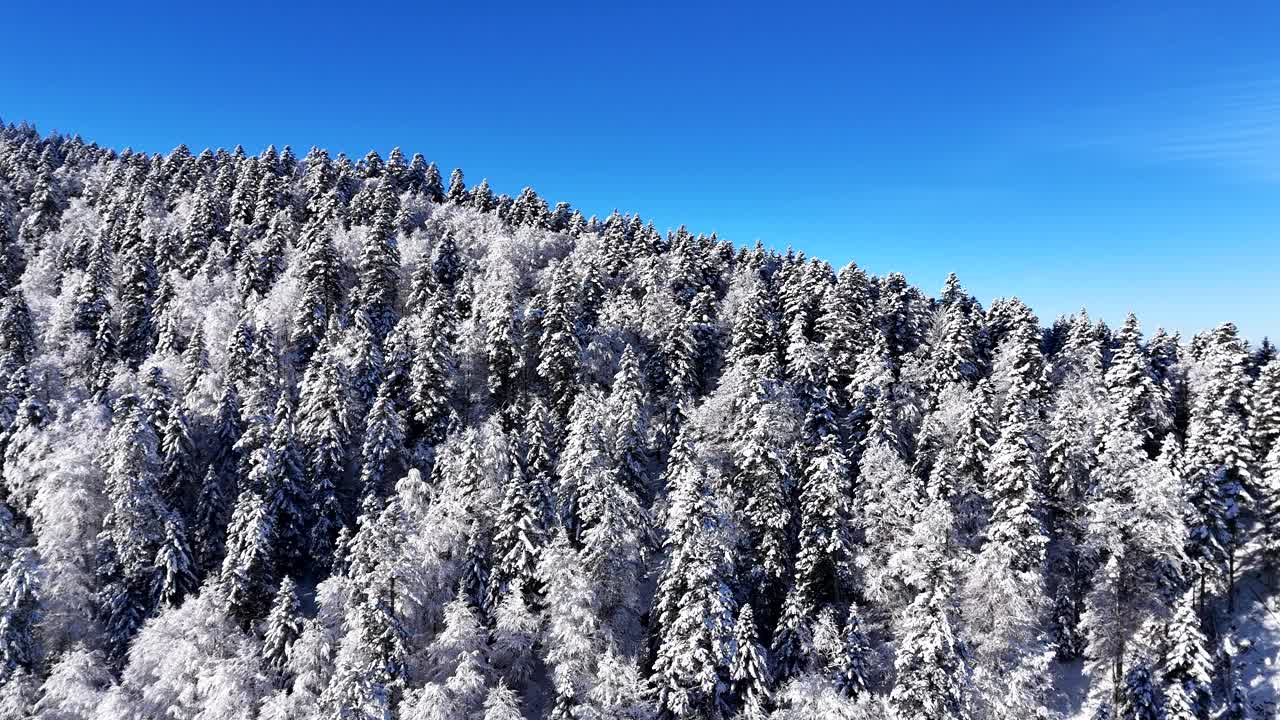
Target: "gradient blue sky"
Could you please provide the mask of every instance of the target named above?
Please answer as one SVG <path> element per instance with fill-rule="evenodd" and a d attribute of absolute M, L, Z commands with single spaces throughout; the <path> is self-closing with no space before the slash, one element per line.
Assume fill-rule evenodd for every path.
<path fill-rule="evenodd" d="M 681 223 L 740 242 L 794 247 L 840 265 L 851 259 L 877 273 L 898 270 L 932 293 L 952 269 L 982 301 L 1016 293 L 1047 321 L 1082 306 L 1113 323 L 1132 308 L 1151 332 L 1158 324 L 1188 333 L 1231 319 L 1252 339 L 1280 335 L 1280 4 L 1203 2 L 1200 9 L 1168 3 L 1037 3 L 729 4 L 474 2 L 396 4 L 372 1 L 339 3 L 103 3 L 11 3 L 4 9 L 0 116 L 122 147 L 165 152 L 181 141 L 193 147 L 291 145 L 301 154 L 313 144 L 354 155 L 399 145 L 513 194 L 528 183 L 551 201 L 567 200 L 587 212 L 638 211 L 664 229 Z"/>

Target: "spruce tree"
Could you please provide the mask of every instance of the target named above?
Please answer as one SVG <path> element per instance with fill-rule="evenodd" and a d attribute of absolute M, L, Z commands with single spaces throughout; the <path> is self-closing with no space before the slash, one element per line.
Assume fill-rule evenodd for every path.
<path fill-rule="evenodd" d="M 154 591 L 157 605 L 161 607 L 175 607 L 181 604 L 182 600 L 197 587 L 196 572 L 185 537 L 185 531 L 172 519 L 165 524 L 165 539 L 155 559 L 156 573 L 154 583 Z"/>
<path fill-rule="evenodd" d="M 285 576 L 281 581 L 265 623 L 262 658 L 269 669 L 280 675 L 284 675 L 287 671 L 292 648 L 301 636 L 303 631 L 303 618 L 297 595 L 297 585 L 291 577 Z"/>
<path fill-rule="evenodd" d="M 392 384 L 384 382 L 368 415 L 361 454 L 360 488 L 363 494 L 381 497 L 388 492 L 393 478 L 399 477 L 405 440 L 405 423 L 395 398 Z"/>
<path fill-rule="evenodd" d="M 237 501 L 227 533 L 227 547 L 221 573 L 221 583 L 228 600 L 230 611 L 245 624 L 261 616 L 266 609 L 274 589 L 276 566 L 273 551 L 277 536 L 274 517 L 267 503 L 259 491 L 251 488 L 242 491 Z M 256 455 L 266 456 L 267 450 L 259 450 Z"/>
<path fill-rule="evenodd" d="M 0 581 L 0 684 L 8 681 L 17 673 L 34 670 L 40 655 L 37 643 L 36 627 L 41 617 L 42 600 L 37 572 L 37 558 L 33 549 L 21 548 L 14 553 Z"/>
<path fill-rule="evenodd" d="M 1165 709 L 1165 717 L 1169 720 L 1203 720 L 1209 716 L 1212 662 L 1206 647 L 1206 639 L 1201 629 L 1200 619 L 1196 612 L 1194 592 L 1190 590 L 1179 597 L 1173 616 L 1166 626 L 1167 649 L 1164 656 L 1162 679 Z"/>
<path fill-rule="evenodd" d="M 367 230 L 357 268 L 357 284 L 352 297 L 352 304 L 368 313 L 379 342 L 383 339 L 396 321 L 396 307 L 399 290 L 399 273 L 400 257 L 394 221 L 399 206 L 396 198 L 386 186 L 380 186 L 377 195 L 377 209 L 371 225 Z"/>
<path fill-rule="evenodd" d="M 770 681 L 767 653 L 759 641 L 751 606 L 743 605 L 739 611 L 733 634 L 733 653 L 730 665 L 729 676 L 740 712 L 748 715 L 765 712 L 770 700 Z"/>
<path fill-rule="evenodd" d="M 465 205 L 469 203 L 470 196 L 464 181 L 464 176 L 461 168 L 455 168 L 451 173 L 447 198 L 448 201 L 457 205 Z"/>
<path fill-rule="evenodd" d="M 556 266 L 551 275 L 545 315 L 542 319 L 542 332 L 539 342 L 539 360 L 536 373 L 546 382 L 549 389 L 553 408 L 565 416 L 572 405 L 578 370 L 580 345 L 577 333 L 572 280 L 568 266 L 562 263 Z"/>

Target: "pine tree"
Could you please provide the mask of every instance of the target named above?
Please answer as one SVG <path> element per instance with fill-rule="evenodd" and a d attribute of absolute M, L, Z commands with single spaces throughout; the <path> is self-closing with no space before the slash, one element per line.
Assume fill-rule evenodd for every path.
<path fill-rule="evenodd" d="M 157 605 L 161 607 L 175 607 L 181 604 L 182 600 L 197 587 L 195 570 L 185 537 L 185 531 L 172 519 L 165 524 L 165 541 L 157 553 L 155 561 L 156 573 L 154 583 L 154 592 Z"/>
<path fill-rule="evenodd" d="M 548 533 L 545 500 L 536 485 L 537 479 L 529 474 L 524 460 L 517 455 L 518 449 L 513 442 L 510 446 L 513 456 L 508 461 L 510 467 L 498 515 L 498 526 L 493 543 L 495 562 L 490 581 L 492 589 L 491 596 L 496 597 L 511 587 L 535 587 L 537 565 L 541 549 L 547 543 Z"/>
<path fill-rule="evenodd" d="M 311 531 L 310 494 L 304 484 L 303 472 L 294 430 L 292 401 L 287 393 L 282 393 L 274 413 L 274 427 L 264 456 L 252 467 L 248 479 L 249 485 L 260 489 L 274 518 L 274 538 L 281 548 L 276 557 L 286 564 L 294 564 L 306 557 L 305 542 Z"/>
<path fill-rule="evenodd" d="M 1247 512 L 1251 499 L 1245 489 L 1252 481 L 1254 458 L 1247 428 L 1247 400 L 1248 394 L 1247 355 L 1234 325 L 1226 323 L 1203 338 L 1205 345 L 1197 376 L 1192 386 L 1192 410 L 1186 450 L 1186 469 L 1192 507 L 1190 522 L 1192 533 L 1188 552 L 1198 564 L 1202 591 L 1208 583 L 1222 581 L 1226 588 L 1228 603 L 1233 606 L 1238 548 L 1244 541 L 1243 512 Z"/>
<path fill-rule="evenodd" d="M 580 342 L 577 336 L 574 314 L 574 292 L 569 268 L 563 263 L 555 267 L 551 275 L 545 315 L 542 319 L 542 332 L 539 343 L 539 360 L 536 373 L 547 383 L 551 393 L 552 406 L 564 416 L 572 405 L 578 370 Z"/>
<path fill-rule="evenodd" d="M 620 475 L 619 482 L 638 498 L 646 498 L 650 491 L 648 445 L 648 404 L 638 358 L 632 346 L 628 345 L 621 355 L 618 372 L 614 378 L 607 404 L 610 425 L 609 438 L 612 460 Z"/>
<path fill-rule="evenodd" d="M 303 618 L 297 595 L 297 587 L 292 578 L 285 576 L 282 580 L 267 618 L 264 632 L 262 657 L 268 667 L 275 672 L 282 675 L 286 672 L 293 646 L 301 636 L 303 631 Z"/>
<path fill-rule="evenodd" d="M 400 255 L 395 230 L 395 217 L 399 207 L 396 197 L 384 186 L 380 186 L 377 199 L 377 212 L 366 234 L 357 269 L 357 284 L 351 302 L 368 313 L 379 341 L 389 332 L 396 319 L 396 306 L 399 289 L 399 275 Z"/>
<path fill-rule="evenodd" d="M 464 181 L 464 176 L 461 169 L 455 168 L 451 173 L 447 198 L 448 201 L 457 205 L 467 205 L 470 197 Z"/>
<path fill-rule="evenodd" d="M 653 614 L 656 619 L 658 643 L 650 682 L 656 687 L 658 704 L 664 712 L 678 718 L 708 717 L 724 712 L 728 693 L 728 668 L 736 610 L 727 582 L 731 572 L 724 533 L 727 519 L 712 493 L 698 457 L 689 448 L 680 453 L 668 469 L 673 496 L 668 521 L 671 531 L 668 541 L 670 556 L 658 581 Z"/>
<path fill-rule="evenodd" d="M 143 244 L 124 256 L 122 285 L 118 294 L 118 310 L 120 317 L 119 339 L 117 347 L 121 358 L 135 365 L 150 352 L 154 345 L 155 327 L 152 305 L 157 284 L 157 278 L 150 248 Z"/>
<path fill-rule="evenodd" d="M 1138 664 L 1126 676 L 1118 717 L 1122 720 L 1159 720 L 1165 716 L 1155 689 L 1150 668 L 1144 664 Z"/>
<path fill-rule="evenodd" d="M 734 628 L 732 656 L 729 675 L 737 701 L 742 713 L 763 712 L 770 702 L 770 682 L 767 653 L 759 642 L 751 605 L 744 605 L 740 608 Z"/>
<path fill-rule="evenodd" d="M 1008 548 L 1012 571 L 1023 572 L 1040 568 L 1044 562 L 1047 539 L 1043 528 L 1042 461 L 1038 445 L 1041 434 L 1041 363 L 1035 319 L 1024 306 L 1020 306 L 1015 327 L 1005 338 L 997 368 L 999 385 L 1005 390 L 1002 412 L 1004 420 L 993 448 L 987 473 L 992 505 L 992 515 L 987 533 L 989 542 L 1000 544 Z"/>
<path fill-rule="evenodd" d="M 1201 629 L 1195 606 L 1194 591 L 1188 591 L 1179 598 L 1173 616 L 1166 627 L 1168 648 L 1165 653 L 1162 680 L 1165 703 L 1165 717 L 1169 720 L 1203 720 L 1209 716 L 1210 689 L 1212 662 L 1206 648 L 1206 639 Z"/>
<path fill-rule="evenodd" d="M 215 241 L 220 239 L 221 232 L 214 193 L 214 188 L 207 179 L 202 179 L 195 194 L 193 207 L 183 232 L 183 245 L 179 267 L 184 277 L 191 278 L 204 265 L 210 249 Z"/>
<path fill-rule="evenodd" d="M 322 560 L 332 549 L 332 543 L 343 521 L 338 498 L 339 489 L 344 486 L 351 451 L 353 412 L 346 373 L 335 352 L 322 348 L 309 364 L 301 386 L 298 433 L 305 441 L 303 461 L 314 521 L 306 542 L 313 555 Z"/>
<path fill-rule="evenodd" d="M 1253 445 L 1254 457 L 1260 459 L 1266 459 L 1280 438 L 1280 362 L 1273 360 L 1262 366 L 1258 378 L 1254 381 L 1249 401 L 1249 430 Z"/>
<path fill-rule="evenodd" d="M 971 682 L 966 650 L 954 631 L 949 597 L 952 586 L 950 564 L 946 556 L 947 537 L 953 522 L 949 511 L 943 503 L 935 501 L 929 507 L 917 531 L 925 539 L 911 568 L 910 586 L 918 593 L 906 609 L 902 620 L 894 666 L 897 678 L 889 697 L 889 704 L 897 718 L 960 719 L 971 717 Z"/>
<path fill-rule="evenodd" d="M 851 603 L 845 624 L 842 631 L 842 643 L 841 654 L 835 668 L 834 684 L 844 694 L 851 697 L 857 697 L 867 692 L 872 668 L 873 651 L 864 630 L 862 621 L 856 605 Z"/>
<path fill-rule="evenodd" d="M 791 481 L 783 448 L 777 447 L 774 409 L 769 403 L 763 386 L 750 400 L 744 410 L 747 426 L 737 437 L 733 450 L 738 471 L 734 484 L 744 489 L 745 502 L 741 512 L 759 573 L 766 583 L 780 584 L 786 576 L 790 562 L 788 531 L 792 519 L 789 499 Z"/>
<path fill-rule="evenodd" d="M 231 612 L 245 624 L 261 615 L 266 609 L 274 589 L 275 562 L 273 548 L 276 538 L 275 519 L 262 495 L 253 489 L 244 489 L 238 498 L 227 533 L 227 546 L 221 574 L 221 581 Z M 265 455 L 268 451 L 258 450 L 259 456 Z"/>
<path fill-rule="evenodd" d="M 388 491 L 392 478 L 399 477 L 401 458 L 404 452 L 405 432 L 404 420 L 393 396 L 394 388 L 388 383 L 384 383 L 378 393 L 377 398 L 368 415 L 361 456 L 362 463 L 360 483 L 362 493 L 381 497 Z"/>
<path fill-rule="evenodd" d="M 805 471 L 800 492 L 800 541 L 796 567 L 797 584 L 807 588 L 818 603 L 840 598 L 848 585 L 853 557 L 851 526 L 852 509 L 851 468 L 847 457 L 834 434 L 824 436 L 813 451 Z"/>
<path fill-rule="evenodd" d="M 212 464 L 203 478 L 196 506 L 194 535 L 197 563 L 202 570 L 207 572 L 220 566 L 225 553 L 226 528 L 229 521 L 231 512 L 229 492 L 220 474 Z"/>
<path fill-rule="evenodd" d="M 490 212 L 497 208 L 497 200 L 494 196 L 486 177 L 477 185 L 471 189 L 469 199 L 470 205 L 477 210 L 484 213 Z"/>
<path fill-rule="evenodd" d="M 418 312 L 411 330 L 415 352 L 409 374 L 409 404 L 410 414 L 422 438 L 429 443 L 443 438 L 453 406 L 449 384 L 455 371 L 455 360 L 446 325 L 447 318 L 443 309 L 437 305 Z"/>
<path fill-rule="evenodd" d="M 35 629 L 41 617 L 42 600 L 37 572 L 37 557 L 32 549 L 22 548 L 15 552 L 0 580 L 0 684 L 10 680 L 17 673 L 34 670 L 39 654 Z"/>
<path fill-rule="evenodd" d="M 13 287 L 4 299 L 3 304 L 0 308 L 0 362 L 7 373 L 10 369 L 29 364 L 36 353 L 35 330 L 28 305 L 21 289 Z"/>

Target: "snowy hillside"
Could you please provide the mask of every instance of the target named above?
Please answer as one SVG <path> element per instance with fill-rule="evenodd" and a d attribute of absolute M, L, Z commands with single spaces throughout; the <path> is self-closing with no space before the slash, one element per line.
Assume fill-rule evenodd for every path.
<path fill-rule="evenodd" d="M 1077 316 L 1043 320 L 1015 297 L 982 305 L 952 276 L 934 298 L 904 279 L 646 224 L 637 214 L 590 218 L 526 189 L 513 199 L 397 150 L 353 160 L 313 150 L 134 153 L 12 125 L 0 128 L 0 359 L 0 718 L 80 719 L 387 718 L 438 720 L 721 718 L 953 719 L 1275 717 L 1280 681 L 1280 368 L 1269 343 L 1252 348 L 1229 323 L 1190 338 Z"/>

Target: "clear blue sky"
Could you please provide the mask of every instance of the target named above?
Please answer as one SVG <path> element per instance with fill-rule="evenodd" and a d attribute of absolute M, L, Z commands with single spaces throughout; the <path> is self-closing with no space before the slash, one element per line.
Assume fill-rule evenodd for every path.
<path fill-rule="evenodd" d="M 984 301 L 1016 293 L 1048 320 L 1082 306 L 1113 323 L 1134 309 L 1149 332 L 1159 324 L 1187 332 L 1234 319 L 1249 338 L 1280 335 L 1280 10 L 1276 3 L 1203 3 L 1199 10 L 1164 3 L 1075 2 L 1072 9 L 1037 9 L 1067 3 L 914 3 L 866 5 L 635 3 L 448 2 L 392 4 L 368 0 L 342 3 L 126 3 L 12 3 L 4 9 L 0 116 L 122 147 L 164 152 L 175 146 L 292 145 L 301 153 L 314 144 L 355 155 L 399 145 L 512 194 L 528 183 L 551 201 L 568 200 L 587 212 L 638 211 L 664 229 L 681 223 L 740 242 L 795 247 L 840 265 L 851 259 L 877 273 L 898 270 L 933 293 L 951 269 Z"/>

